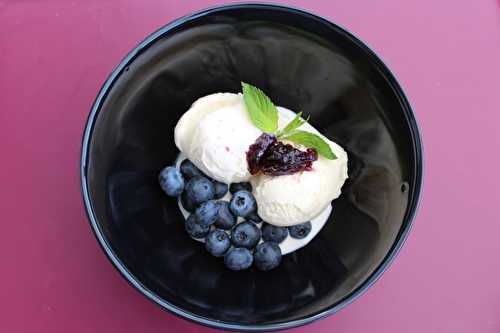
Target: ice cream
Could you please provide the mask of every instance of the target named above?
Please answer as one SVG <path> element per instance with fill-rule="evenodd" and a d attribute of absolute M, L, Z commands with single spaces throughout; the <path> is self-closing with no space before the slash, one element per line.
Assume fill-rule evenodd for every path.
<path fill-rule="evenodd" d="M 180 151 L 199 168 L 209 176 L 219 181 L 227 183 L 251 181 L 253 186 L 253 193 L 257 201 L 259 216 L 267 222 L 279 226 L 288 226 L 305 222 L 313 219 L 329 208 L 331 201 L 339 196 L 341 188 L 347 177 L 347 154 L 340 146 L 322 136 L 330 146 L 337 159 L 329 160 L 321 156 L 314 162 L 312 171 L 305 171 L 285 176 L 250 175 L 246 158 L 246 151 L 262 132 L 251 123 L 241 94 L 219 93 L 199 98 L 180 119 L 175 129 L 175 142 Z M 292 111 L 278 107 L 280 129 L 296 115 Z M 307 123 L 300 129 L 322 135 Z"/>
<path fill-rule="evenodd" d="M 199 98 L 181 118 L 175 128 L 175 142 L 180 151 L 184 153 L 197 167 L 211 177 L 221 182 L 228 183 L 248 181 L 250 177 L 245 154 L 249 147 L 261 133 L 259 129 L 253 126 L 249 117 L 241 94 L 219 93 Z"/>
<path fill-rule="evenodd" d="M 341 194 L 341 188 L 347 178 L 347 154 L 341 147 L 322 135 L 307 122 L 300 129 L 320 135 L 329 144 L 337 159 L 329 160 L 321 156 L 313 165 L 313 171 L 305 171 L 298 173 L 276 177 L 265 175 L 252 176 L 253 193 L 258 203 L 258 213 L 261 218 L 277 226 L 290 226 L 308 221 L 319 214 L 329 206 L 331 202 Z M 289 110 L 278 107 L 280 115 L 279 125 L 281 129 L 296 115 Z"/>

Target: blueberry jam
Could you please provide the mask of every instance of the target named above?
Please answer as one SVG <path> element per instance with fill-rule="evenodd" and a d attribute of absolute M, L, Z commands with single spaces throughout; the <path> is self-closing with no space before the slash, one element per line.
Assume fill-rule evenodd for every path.
<path fill-rule="evenodd" d="M 291 174 L 302 171 L 311 171 L 313 162 L 317 160 L 318 156 L 315 149 L 309 148 L 305 151 L 302 151 L 289 144 L 280 143 L 274 135 L 263 133 L 257 139 L 249 148 L 246 155 L 249 171 L 253 176 L 259 172 L 269 175 L 275 176 Z"/>
<path fill-rule="evenodd" d="M 269 147 L 277 142 L 277 138 L 273 135 L 268 134 L 264 133 L 260 135 L 252 145 L 250 145 L 249 149 L 246 154 L 249 171 L 252 175 L 257 174 L 261 169 L 261 162 L 264 157 L 264 155 Z"/>

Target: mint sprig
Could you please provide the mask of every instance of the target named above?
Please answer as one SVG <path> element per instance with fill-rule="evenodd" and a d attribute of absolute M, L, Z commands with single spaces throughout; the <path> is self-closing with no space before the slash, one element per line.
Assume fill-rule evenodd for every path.
<path fill-rule="evenodd" d="M 264 94 L 260 89 L 249 84 L 242 82 L 242 88 L 244 100 L 251 120 L 255 126 L 264 132 L 269 133 L 275 133 L 278 128 L 278 112 L 276 107 L 272 102 L 269 97 Z"/>
<path fill-rule="evenodd" d="M 241 81 L 244 100 L 247 109 L 251 120 L 254 125 L 265 133 L 274 134 L 279 138 L 294 142 L 309 148 L 314 148 L 321 155 L 328 159 L 332 160 L 337 158 L 331 149 L 329 144 L 322 138 L 319 135 L 297 129 L 309 120 L 309 117 L 305 120 L 301 118 L 302 112 L 299 112 L 282 130 L 278 131 L 278 122 L 279 114 L 276 107 L 265 93 L 258 88 Z"/>

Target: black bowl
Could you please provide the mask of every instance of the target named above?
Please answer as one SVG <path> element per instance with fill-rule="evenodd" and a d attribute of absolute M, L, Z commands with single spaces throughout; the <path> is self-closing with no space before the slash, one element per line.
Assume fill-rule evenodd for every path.
<path fill-rule="evenodd" d="M 345 30 L 322 18 L 300 10 L 274 5 L 240 4 L 209 9 L 177 20 L 154 33 L 137 47 L 118 65 L 102 88 L 91 111 L 83 140 L 81 172 L 84 199 L 90 222 L 99 242 L 114 265 L 133 286 L 151 300 L 178 315 L 202 324 L 225 329 L 252 330 L 273 330 L 298 326 L 334 313 L 355 299 L 379 277 L 395 256 L 408 234 L 418 201 L 422 178 L 422 149 L 417 126 L 409 104 L 396 80 L 379 58 L 362 42 Z M 281 267 L 269 272 L 249 271 L 233 272 L 226 269 L 221 261 L 207 254 L 202 244 L 191 240 L 184 231 L 183 219 L 175 201 L 166 197 L 157 185 L 157 174 L 165 166 L 173 163 L 178 153 L 173 140 L 173 129 L 179 118 L 198 97 L 217 92 L 239 92 L 241 80 L 259 86 L 279 105 L 310 114 L 312 125 L 346 149 L 349 155 L 349 178 L 339 199 L 334 201 L 334 212 L 321 232 L 307 247 L 284 257 Z"/>

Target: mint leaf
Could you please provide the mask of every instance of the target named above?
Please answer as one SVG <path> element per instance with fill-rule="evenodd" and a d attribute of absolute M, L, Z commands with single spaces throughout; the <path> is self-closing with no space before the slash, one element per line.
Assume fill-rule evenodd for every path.
<path fill-rule="evenodd" d="M 299 112 L 292 121 L 291 121 L 286 125 L 284 129 L 283 129 L 278 133 L 278 137 L 281 137 L 286 134 L 293 131 L 301 126 L 309 120 L 309 116 L 306 120 L 301 119 L 302 112 Z"/>
<path fill-rule="evenodd" d="M 330 148 L 329 144 L 322 139 L 319 135 L 304 131 L 296 130 L 284 135 L 282 138 L 304 146 L 309 148 L 313 148 L 321 155 L 328 159 L 333 160 L 337 158 Z"/>
<path fill-rule="evenodd" d="M 241 81 L 244 100 L 252 123 L 258 128 L 264 132 L 269 133 L 276 133 L 278 126 L 278 112 L 276 107 L 265 93 L 256 87 Z"/>
<path fill-rule="evenodd" d="M 275 134 L 278 130 L 278 119 L 279 115 L 277 109 L 268 96 L 258 88 L 244 82 L 241 82 L 244 101 L 251 120 L 254 125 L 265 133 Z M 300 112 L 287 124 L 284 129 L 278 132 L 278 137 L 304 146 L 309 148 L 313 148 L 321 155 L 328 159 L 333 160 L 337 158 L 326 141 L 316 134 L 296 129 L 309 120 L 309 117 L 305 120 L 301 118 L 302 112 Z"/>

